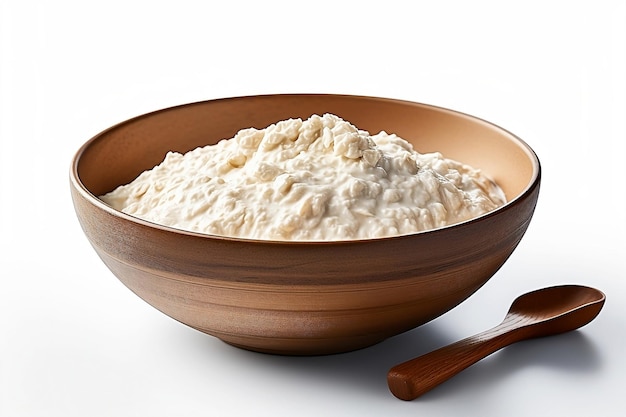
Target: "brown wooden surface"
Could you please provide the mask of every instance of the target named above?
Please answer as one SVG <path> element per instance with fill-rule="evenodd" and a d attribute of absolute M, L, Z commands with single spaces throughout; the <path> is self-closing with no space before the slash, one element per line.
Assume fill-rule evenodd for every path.
<path fill-rule="evenodd" d="M 312 95 L 279 95 L 246 97 L 208 101 L 162 110 L 121 123 L 94 137 L 77 152 L 71 171 L 71 190 L 76 212 L 87 238 L 112 272 L 132 291 L 165 314 L 234 345 L 260 351 L 287 354 L 319 354 L 340 352 L 364 347 L 420 325 L 452 309 L 482 286 L 503 264 L 519 242 L 529 225 L 539 195 L 540 165 L 532 150 L 518 138 L 498 127 L 463 114 L 411 102 L 352 96 Z M 184 232 L 143 221 L 113 210 L 95 197 L 129 181 L 161 161 L 168 150 L 183 152 L 233 136 L 239 129 L 252 126 L 260 128 L 289 117 L 307 118 L 314 113 L 333 112 L 365 130 L 393 132 L 412 142 L 419 152 L 441 151 L 444 155 L 477 166 L 499 183 L 510 201 L 498 211 L 452 227 L 400 237 L 347 242 L 280 242 L 234 239 Z"/>
<path fill-rule="evenodd" d="M 413 400 L 454 376 L 463 370 L 496 351 L 513 343 L 530 338 L 541 337 L 571 331 L 587 324 L 599 314 L 605 302 L 605 295 L 596 289 L 580 286 L 569 285 L 548 288 L 524 295 L 515 300 L 502 323 L 491 329 L 426 354 L 393 367 L 388 374 L 388 384 L 391 392 L 397 397 L 404 400 Z"/>

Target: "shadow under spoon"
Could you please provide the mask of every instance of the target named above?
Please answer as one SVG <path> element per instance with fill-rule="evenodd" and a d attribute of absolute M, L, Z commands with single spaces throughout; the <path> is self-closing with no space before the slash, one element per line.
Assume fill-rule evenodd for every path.
<path fill-rule="evenodd" d="M 389 390 L 398 398 L 404 400 L 413 400 L 480 360 L 502 348 L 518 341 L 562 333 L 574 330 L 587 324 L 597 316 L 603 307 L 606 297 L 601 291 L 589 287 L 574 285 L 565 285 L 541 289 L 520 296 L 512 304 L 502 323 L 491 329 L 400 364 L 390 369 L 387 376 Z"/>

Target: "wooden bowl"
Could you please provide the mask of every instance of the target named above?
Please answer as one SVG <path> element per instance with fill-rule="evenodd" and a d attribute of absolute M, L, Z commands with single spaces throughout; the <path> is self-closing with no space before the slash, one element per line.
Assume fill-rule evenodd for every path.
<path fill-rule="evenodd" d="M 70 175 L 73 204 L 84 233 L 108 268 L 133 292 L 159 310 L 177 320 L 235 346 L 262 352 L 298 355 L 338 353 L 366 347 L 423 324 L 457 306 L 490 279 L 512 253 L 530 223 L 538 197 L 540 181 L 540 164 L 533 150 L 516 136 L 486 121 L 446 109 L 405 101 L 360 96 L 303 94 L 238 97 L 187 104 L 143 115 L 109 128 L 84 144 L 73 158 Z M 456 225 L 403 236 L 357 241 L 289 242 L 236 239 L 182 231 L 144 221 L 109 207 L 96 197 L 132 180 L 141 172 L 159 163 L 167 151 L 183 152 L 231 137 L 243 127 L 263 128 L 280 120 L 326 113 L 333 113 L 373 134 L 385 130 L 412 142 L 419 153 L 436 151 L 480 169 L 501 185 L 509 202 L 493 212 Z"/>

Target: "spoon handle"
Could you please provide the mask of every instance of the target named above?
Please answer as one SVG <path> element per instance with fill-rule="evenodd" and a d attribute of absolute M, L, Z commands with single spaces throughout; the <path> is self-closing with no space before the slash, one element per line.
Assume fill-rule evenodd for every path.
<path fill-rule="evenodd" d="M 514 332 L 511 323 L 505 322 L 494 328 L 443 347 L 395 366 L 388 373 L 387 380 L 390 391 L 398 398 L 404 400 L 412 400 L 425 393 L 470 366 L 489 355 L 506 346 L 519 340 L 521 335 Z"/>

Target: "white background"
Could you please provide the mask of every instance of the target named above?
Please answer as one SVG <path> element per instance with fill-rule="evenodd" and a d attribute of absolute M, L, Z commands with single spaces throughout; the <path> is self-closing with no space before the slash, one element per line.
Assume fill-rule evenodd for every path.
<path fill-rule="evenodd" d="M 624 1 L 440 1 L 190 2 L 105 2 L 0 0 L 0 221 L 0 416 L 140 416 L 275 415 L 294 416 L 437 415 L 441 416 L 620 415 L 624 408 L 626 270 L 625 266 L 626 8 Z M 516 252 L 488 284 L 462 305 L 435 321 L 366 350 L 325 357 L 295 358 L 265 355 L 239 350 L 178 323 L 156 311 L 123 287 L 98 259 L 78 226 L 69 195 L 68 170 L 73 153 L 89 138 L 113 124 L 152 110 L 194 101 L 240 95 L 288 92 L 348 93 L 405 99 L 443 106 L 485 118 L 519 135 L 535 149 L 543 166 L 543 183 L 535 218 Z M 416 401 L 397 401 L 387 390 L 386 373 L 392 365 L 498 324 L 517 295 L 537 288 L 571 282 L 597 287 L 607 294 L 607 305 L 596 320 L 577 332 L 523 343 L 501 350 Z"/>

